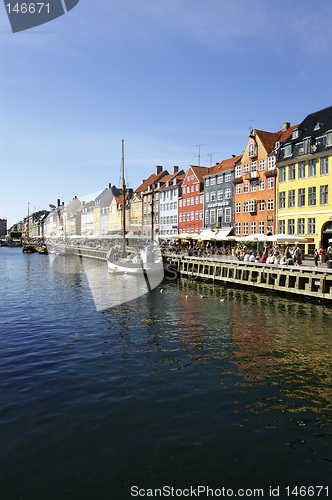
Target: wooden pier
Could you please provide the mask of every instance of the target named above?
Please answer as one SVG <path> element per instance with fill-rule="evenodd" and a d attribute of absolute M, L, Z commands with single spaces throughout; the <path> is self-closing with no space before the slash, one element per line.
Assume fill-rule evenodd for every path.
<path fill-rule="evenodd" d="M 239 285 L 259 289 L 273 290 L 278 292 L 294 294 L 305 297 L 319 299 L 332 303 L 332 270 L 326 268 L 320 269 L 312 267 L 288 266 L 279 266 L 237 261 L 220 261 L 206 260 L 197 257 L 175 256 L 167 255 L 165 259 L 170 269 L 175 271 L 179 276 L 188 278 L 192 280 L 199 279 Z"/>

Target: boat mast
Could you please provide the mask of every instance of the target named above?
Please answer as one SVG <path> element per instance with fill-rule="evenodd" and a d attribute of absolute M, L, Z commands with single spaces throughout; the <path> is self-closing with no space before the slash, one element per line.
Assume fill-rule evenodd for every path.
<path fill-rule="evenodd" d="M 122 204 L 122 230 L 123 250 L 124 255 L 125 253 L 125 204 L 125 200 L 126 190 L 124 172 L 124 141 L 122 138 L 122 199 L 123 197 Z"/>
<path fill-rule="evenodd" d="M 30 239 L 29 232 L 29 201 L 28 204 L 28 213 L 27 228 L 27 238 L 28 244 Z"/>

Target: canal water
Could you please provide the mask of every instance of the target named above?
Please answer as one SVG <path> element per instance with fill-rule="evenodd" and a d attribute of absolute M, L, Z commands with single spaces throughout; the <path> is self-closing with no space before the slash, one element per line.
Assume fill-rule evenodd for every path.
<path fill-rule="evenodd" d="M 0 439 L 1 467 L 0 498 L 4 500 L 121 499 L 155 495 L 179 497 L 191 493 L 193 497 L 230 496 L 247 489 L 245 499 L 259 488 L 265 497 L 296 498 L 294 488 L 303 486 L 301 497 L 317 497 L 318 491 L 308 488 L 322 486 L 320 498 L 331 496 L 332 458 L 332 328 L 332 308 L 317 303 L 188 280 L 166 279 L 151 292 L 114 307 L 97 311 L 86 274 L 79 264 L 70 272 L 57 272 L 47 255 L 23 254 L 20 249 L 0 248 L 1 299 L 0 304 Z M 203 492 L 199 487 L 211 488 L 209 495 Z"/>

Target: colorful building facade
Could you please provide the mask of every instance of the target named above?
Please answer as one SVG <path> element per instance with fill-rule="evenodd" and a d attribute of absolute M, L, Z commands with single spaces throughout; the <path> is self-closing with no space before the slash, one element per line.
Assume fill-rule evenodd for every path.
<path fill-rule="evenodd" d="M 305 253 L 313 254 L 315 248 L 322 246 L 326 249 L 328 245 L 328 241 L 332 236 L 332 198 L 331 194 L 332 176 L 332 106 L 308 115 L 298 126 L 293 129 L 292 133 L 287 140 L 283 142 L 278 153 L 277 166 L 278 173 L 277 204 L 277 225 L 279 233 L 308 238 L 308 242 L 304 244 Z"/>
<path fill-rule="evenodd" d="M 199 235 L 204 225 L 204 178 L 209 172 L 209 167 L 190 166 L 185 176 L 182 186 L 182 194 L 179 199 L 178 212 L 178 220 L 179 234 L 185 233 Z"/>

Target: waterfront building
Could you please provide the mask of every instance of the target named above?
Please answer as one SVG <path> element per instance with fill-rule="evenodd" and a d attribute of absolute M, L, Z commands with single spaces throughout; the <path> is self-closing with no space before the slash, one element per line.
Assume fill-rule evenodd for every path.
<path fill-rule="evenodd" d="M 276 154 L 280 143 L 290 135 L 292 130 L 289 123 L 285 122 L 281 131 L 273 133 L 254 129 L 250 133 L 248 142 L 242 157 L 241 162 L 236 165 L 234 179 L 234 198 L 235 212 L 234 217 L 235 235 L 242 237 L 258 233 L 267 235 L 275 233 L 275 216 L 276 178 L 277 174 L 276 165 Z"/>
<path fill-rule="evenodd" d="M 137 193 L 133 193 L 133 197 L 131 199 L 129 203 L 129 229 L 132 234 L 138 236 L 142 236 L 142 216 L 143 204 L 142 199 Z"/>
<path fill-rule="evenodd" d="M 108 217 L 108 234 L 122 234 L 122 212 L 123 198 L 122 194 L 118 195 L 119 196 L 114 196 L 109 208 Z M 130 222 L 130 200 L 133 194 L 132 188 L 126 192 L 125 203 L 125 224 L 126 228 L 129 228 Z"/>
<path fill-rule="evenodd" d="M 114 196 L 119 196 L 122 192 L 116 186 L 109 184 L 109 186 L 102 191 L 96 198 L 94 201 L 93 231 L 93 235 L 106 235 L 108 231 L 108 214 L 109 208 Z"/>
<path fill-rule="evenodd" d="M 242 155 L 235 156 L 217 163 L 209 169 L 209 173 L 204 178 L 204 228 L 229 228 L 233 226 L 234 218 L 233 210 L 234 202 L 234 192 L 233 183 L 235 166 L 241 164 Z"/>
<path fill-rule="evenodd" d="M 279 150 L 277 162 L 278 179 L 277 202 L 277 225 L 279 233 L 309 238 L 310 242 L 304 245 L 304 253 L 313 254 L 315 249 L 321 245 L 327 249 L 329 239 L 332 238 L 332 198 L 331 193 L 332 177 L 332 120 L 332 106 L 310 114 L 296 127 L 292 130 L 292 134 L 284 141 Z"/>
<path fill-rule="evenodd" d="M 93 234 L 94 222 L 94 200 L 92 200 L 83 204 L 81 212 L 81 235 L 84 236 L 92 236 Z"/>
<path fill-rule="evenodd" d="M 3 238 L 7 235 L 7 220 L 5 219 L 0 219 L 0 237 Z"/>
<path fill-rule="evenodd" d="M 190 166 L 186 174 L 182 184 L 182 192 L 179 198 L 178 213 L 179 220 L 178 222 L 179 234 L 188 233 L 195 235 L 199 235 L 204 223 L 203 217 L 204 207 L 204 178 L 209 172 L 209 167 L 194 166 Z"/>
<path fill-rule="evenodd" d="M 77 209 L 81 207 L 81 202 L 76 196 L 65 205 L 63 212 L 63 217 L 64 229 L 66 237 L 71 235 L 71 236 L 79 234 L 80 228 L 79 220 L 77 218 L 76 213 Z"/>
<path fill-rule="evenodd" d="M 178 204 L 179 196 L 181 196 L 181 187 L 186 173 L 182 170 L 179 171 L 177 166 L 172 168 L 172 174 L 168 175 L 163 178 L 163 186 L 160 190 L 159 205 L 159 214 L 160 218 L 159 235 L 166 238 L 172 235 L 178 234 Z"/>
<path fill-rule="evenodd" d="M 147 180 L 142 180 L 141 184 L 134 192 L 134 194 L 142 199 L 142 237 L 151 238 L 152 225 L 155 233 L 158 233 L 159 229 L 159 191 L 163 184 L 162 178 L 169 175 L 168 170 L 163 170 L 163 166 L 156 166 L 155 173 L 149 176 Z"/>
<path fill-rule="evenodd" d="M 44 222 L 50 211 L 44 210 L 40 210 L 32 213 L 24 219 L 24 225 L 22 233 L 23 238 L 28 236 L 32 238 L 42 238 L 44 235 Z"/>

